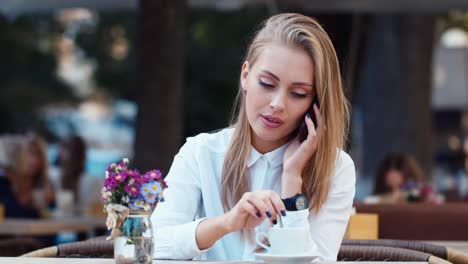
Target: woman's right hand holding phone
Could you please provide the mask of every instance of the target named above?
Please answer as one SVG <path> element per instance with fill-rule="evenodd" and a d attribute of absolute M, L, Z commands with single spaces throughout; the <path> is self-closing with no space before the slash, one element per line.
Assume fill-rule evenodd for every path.
<path fill-rule="evenodd" d="M 301 142 L 299 135 L 290 143 L 285 152 L 283 163 L 283 176 L 282 197 L 290 197 L 302 191 L 302 173 L 307 163 L 317 150 L 319 140 L 323 132 L 323 126 L 321 114 L 317 104 L 313 104 L 313 110 L 317 121 L 317 125 L 313 122 L 309 113 L 304 119 L 307 131 L 307 136 L 304 141 Z M 317 126 L 317 129 L 314 127 Z"/>

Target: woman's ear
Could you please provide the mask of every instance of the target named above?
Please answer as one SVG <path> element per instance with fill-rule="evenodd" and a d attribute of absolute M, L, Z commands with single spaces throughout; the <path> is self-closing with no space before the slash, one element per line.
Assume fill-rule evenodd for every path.
<path fill-rule="evenodd" d="M 245 61 L 242 66 L 241 75 L 241 85 L 244 92 L 246 92 L 246 84 L 249 71 L 249 65 L 248 61 Z"/>

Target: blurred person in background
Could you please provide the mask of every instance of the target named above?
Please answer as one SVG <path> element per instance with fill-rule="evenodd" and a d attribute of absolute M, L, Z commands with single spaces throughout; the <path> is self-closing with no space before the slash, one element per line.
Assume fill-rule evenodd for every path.
<path fill-rule="evenodd" d="M 438 166 L 434 168 L 434 179 L 440 192 L 445 196 L 447 202 L 453 202 L 468 201 L 468 175 L 466 159 L 466 153 L 460 149 L 455 151 L 451 150 L 449 151 L 441 152 L 436 158 Z"/>
<path fill-rule="evenodd" d="M 378 167 L 375 178 L 374 196 L 378 197 L 379 202 L 388 202 L 393 203 L 404 202 L 423 201 L 440 203 L 440 197 L 425 182 L 423 173 L 421 168 L 417 161 L 410 155 L 401 153 L 390 153 L 383 159 Z"/>
<path fill-rule="evenodd" d="M 92 176 L 85 173 L 86 159 L 86 143 L 80 136 L 74 135 L 65 139 L 59 146 L 57 165 L 60 167 L 55 169 L 56 176 L 52 175 L 57 195 L 57 205 L 59 210 L 63 209 L 62 206 L 69 207 L 73 205 L 74 209 L 78 209 L 82 213 L 87 212 L 94 203 L 98 203 L 100 200 L 100 194 L 103 184 L 102 178 Z"/>
<path fill-rule="evenodd" d="M 39 210 L 43 210 L 54 205 L 55 195 L 52 184 L 49 179 L 49 175 L 47 155 L 47 143 L 40 136 L 30 133 L 26 138 L 29 155 L 28 156 L 27 176 L 31 181 L 34 201 Z"/>
<path fill-rule="evenodd" d="M 64 143 L 64 155 L 62 155 L 63 160 L 61 160 L 62 165 L 61 178 L 61 189 L 71 191 L 73 194 L 73 198 L 75 202 L 78 202 L 80 198 L 79 195 L 79 183 L 85 168 L 86 154 L 86 144 L 82 138 L 78 136 L 70 136 Z"/>
<path fill-rule="evenodd" d="M 4 135 L 0 137 L 0 202 L 5 206 L 5 217 L 12 218 L 39 218 L 39 213 L 34 207 L 32 202 L 33 198 L 32 193 L 32 182 L 28 176 L 27 168 L 29 155 L 27 142 L 25 136 L 13 135 Z"/>

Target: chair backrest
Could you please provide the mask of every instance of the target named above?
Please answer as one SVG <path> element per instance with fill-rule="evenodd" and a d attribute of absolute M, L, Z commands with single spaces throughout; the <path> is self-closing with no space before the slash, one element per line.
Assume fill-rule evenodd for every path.
<path fill-rule="evenodd" d="M 113 242 L 109 240 L 88 240 L 86 241 L 77 242 L 62 244 L 58 245 L 58 257 L 81 257 L 104 258 L 113 258 Z"/>
<path fill-rule="evenodd" d="M 382 239 L 377 240 L 343 240 L 342 245 L 375 246 L 381 246 L 388 247 L 401 248 L 413 250 L 430 254 L 446 260 L 448 259 L 447 248 L 444 246 L 435 245 L 419 241 L 405 240 L 398 240 Z"/>
<path fill-rule="evenodd" d="M 42 249 L 31 252 L 22 256 L 23 257 L 67 257 L 90 258 L 113 258 L 113 242 L 109 240 L 109 241 L 102 238 L 95 238 L 84 241 L 61 244 L 55 246 Z"/>
<path fill-rule="evenodd" d="M 452 262 L 450 262 L 434 256 L 430 254 L 413 250 L 401 248 L 378 246 L 345 245 L 342 245 L 339 252 L 338 257 L 338 261 L 393 261 L 416 262 L 424 262 L 443 264 L 448 264 Z"/>

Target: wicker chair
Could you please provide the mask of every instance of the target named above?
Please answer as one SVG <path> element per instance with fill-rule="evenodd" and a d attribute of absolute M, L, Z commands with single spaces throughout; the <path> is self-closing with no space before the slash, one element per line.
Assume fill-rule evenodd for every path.
<path fill-rule="evenodd" d="M 343 240 L 342 246 L 346 245 L 361 246 L 379 246 L 399 248 L 408 249 L 427 253 L 440 258 L 456 264 L 468 264 L 468 254 L 462 252 L 454 249 L 443 246 L 435 245 L 419 241 L 403 240 L 380 239 L 378 240 Z"/>
<path fill-rule="evenodd" d="M 450 264 L 451 262 L 424 252 L 401 248 L 378 246 L 349 245 L 348 245 L 342 245 L 339 252 L 338 257 L 338 261 L 394 261 L 411 262 L 415 261 L 428 262 L 431 264 Z"/>
<path fill-rule="evenodd" d="M 104 236 L 91 239 L 87 240 L 78 242 L 74 242 L 62 244 L 33 251 L 29 253 L 22 255 L 22 257 L 65 257 L 98 258 L 113 258 L 113 245 L 112 241 L 106 240 Z"/>
<path fill-rule="evenodd" d="M 337 260 L 344 261 L 422 261 L 437 264 L 455 263 L 456 264 L 468 264 L 468 259 L 467 255 L 458 251 L 442 246 L 434 245 L 417 241 L 391 240 L 344 240 L 340 249 Z M 34 251 L 22 256 L 25 257 L 60 257 L 109 258 L 113 258 L 113 246 L 112 241 L 105 240 L 105 237 L 98 237 L 84 241 L 62 244 Z"/>

